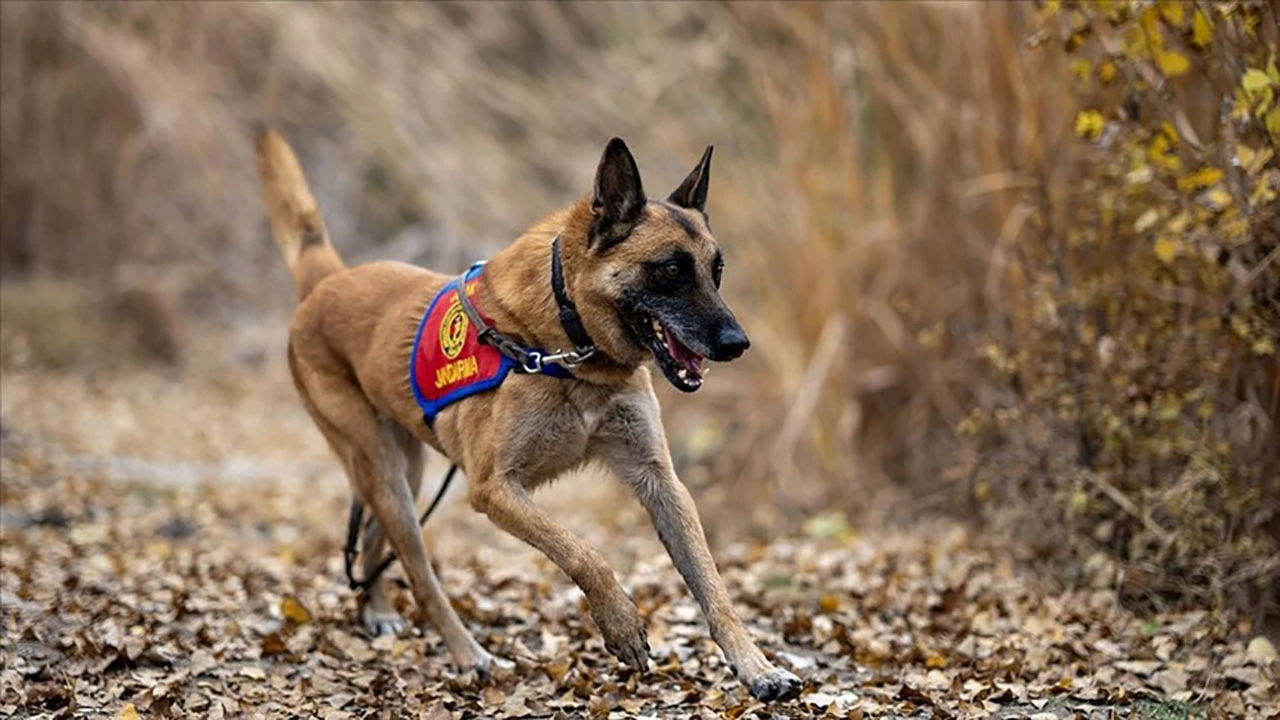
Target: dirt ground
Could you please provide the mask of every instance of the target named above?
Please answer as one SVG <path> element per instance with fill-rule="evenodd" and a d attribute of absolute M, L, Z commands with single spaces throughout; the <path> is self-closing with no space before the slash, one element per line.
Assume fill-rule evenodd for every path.
<path fill-rule="evenodd" d="M 1277 717 L 1275 648 L 1230 619 L 1199 613 L 1138 618 L 1121 608 L 1109 586 L 1048 594 L 1010 560 L 957 527 L 935 524 L 912 533 L 861 533 L 837 520 L 810 523 L 808 535 L 764 544 L 722 543 L 716 554 L 738 606 L 769 655 L 808 682 L 800 700 L 773 707 L 753 703 L 726 667 L 640 508 L 607 478 L 586 475 L 565 479 L 538 497 L 553 513 L 604 551 L 647 619 L 654 660 L 650 673 L 630 673 L 606 654 L 577 589 L 543 557 L 495 529 L 466 506 L 462 487 L 455 487 L 427 531 L 446 589 L 482 644 L 514 665 L 486 684 L 454 671 L 434 630 L 370 639 L 356 621 L 356 599 L 343 580 L 340 554 L 349 495 L 343 476 L 298 404 L 281 362 L 249 359 L 234 373 L 190 373 L 181 380 L 147 372 L 59 375 L 7 368 L 3 378 L 0 604 L 3 608 L 0 715 L 39 717 L 768 717 L 1253 717 Z M 439 462 L 429 473 L 423 503 L 444 469 Z"/>

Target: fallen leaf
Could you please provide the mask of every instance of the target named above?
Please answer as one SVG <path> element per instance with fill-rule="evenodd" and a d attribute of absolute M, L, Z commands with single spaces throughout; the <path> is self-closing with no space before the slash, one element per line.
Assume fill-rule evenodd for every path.
<path fill-rule="evenodd" d="M 1261 636 L 1257 636 L 1250 641 L 1246 649 L 1246 657 L 1249 662 L 1256 665 L 1268 665 L 1277 661 L 1277 650 L 1268 638 Z"/>
<path fill-rule="evenodd" d="M 1118 661 L 1113 664 L 1119 670 L 1143 677 L 1147 677 L 1151 675 L 1162 667 L 1163 663 L 1156 661 Z"/>
<path fill-rule="evenodd" d="M 278 633 L 273 632 L 264 637 L 261 647 L 262 654 L 267 657 L 288 654 L 288 647 Z"/>
<path fill-rule="evenodd" d="M 1148 684 L 1161 690 L 1167 697 L 1187 689 L 1190 677 L 1183 669 L 1173 668 L 1157 672 L 1150 677 Z"/>
<path fill-rule="evenodd" d="M 284 595 L 281 600 L 280 607 L 281 613 L 286 620 L 295 624 L 301 625 L 312 621 L 312 616 L 310 612 L 297 598 L 292 595 Z"/>

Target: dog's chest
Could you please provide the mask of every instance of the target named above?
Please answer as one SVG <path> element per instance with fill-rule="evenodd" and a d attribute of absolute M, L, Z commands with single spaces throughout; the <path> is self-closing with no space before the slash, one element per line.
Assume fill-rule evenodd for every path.
<path fill-rule="evenodd" d="M 526 486 L 540 485 L 582 464 L 589 454 L 591 440 L 606 422 L 611 412 L 611 406 L 590 394 L 571 393 L 569 401 L 552 411 L 541 414 L 536 421 L 525 428 L 517 442 L 520 460 L 515 463 L 528 469 L 523 474 Z"/>

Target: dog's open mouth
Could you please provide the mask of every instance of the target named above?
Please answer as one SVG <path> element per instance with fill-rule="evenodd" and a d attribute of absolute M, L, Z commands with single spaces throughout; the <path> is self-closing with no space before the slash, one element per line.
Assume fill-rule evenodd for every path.
<path fill-rule="evenodd" d="M 690 393 L 699 389 L 703 381 L 703 357 L 680 342 L 676 335 L 655 318 L 650 315 L 647 324 L 642 324 L 647 330 L 647 344 L 667 379 L 679 390 Z"/>

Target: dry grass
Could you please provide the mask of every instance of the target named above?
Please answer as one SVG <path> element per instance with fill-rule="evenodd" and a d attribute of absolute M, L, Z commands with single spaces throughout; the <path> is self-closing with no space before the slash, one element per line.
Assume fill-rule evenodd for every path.
<path fill-rule="evenodd" d="M 533 220 L 585 191 L 601 146 L 615 133 L 632 144 L 651 194 L 679 181 L 708 141 L 718 146 L 710 212 L 729 261 L 725 289 L 756 342 L 746 359 L 717 373 L 697 399 L 665 396 L 674 453 L 705 504 L 725 509 L 718 527 L 737 522 L 767 531 L 835 506 L 870 521 L 895 520 L 943 509 L 964 514 L 1057 501 L 1058 484 L 1016 481 L 976 492 L 977 468 L 1008 443 L 964 438 L 956 431 L 973 406 L 995 407 L 1019 396 L 1008 378 L 988 373 L 978 351 L 990 343 L 1014 347 L 1032 332 L 1031 293 L 1036 280 L 1021 249 L 1065 218 L 1064 199 L 1082 181 L 1081 144 L 1071 131 L 1078 103 L 1061 47 L 1027 45 L 1040 25 L 1033 6 L 1021 3 L 665 4 L 300 4 L 64 5 L 5 3 L 0 8 L 3 39 L 0 149 L 5 159 L 0 208 L 5 276 L 73 278 L 94 293 L 112 295 L 144 278 L 180 299 L 190 318 L 239 332 L 289 305 L 289 289 L 257 204 L 247 137 L 253 121 L 265 118 L 283 129 L 300 151 L 340 249 L 349 260 L 394 257 L 454 270 L 497 249 Z M 1057 444 L 1061 428 L 1048 424 L 1017 460 Z M 1193 106 L 1213 88 L 1192 85 L 1181 99 Z"/>

